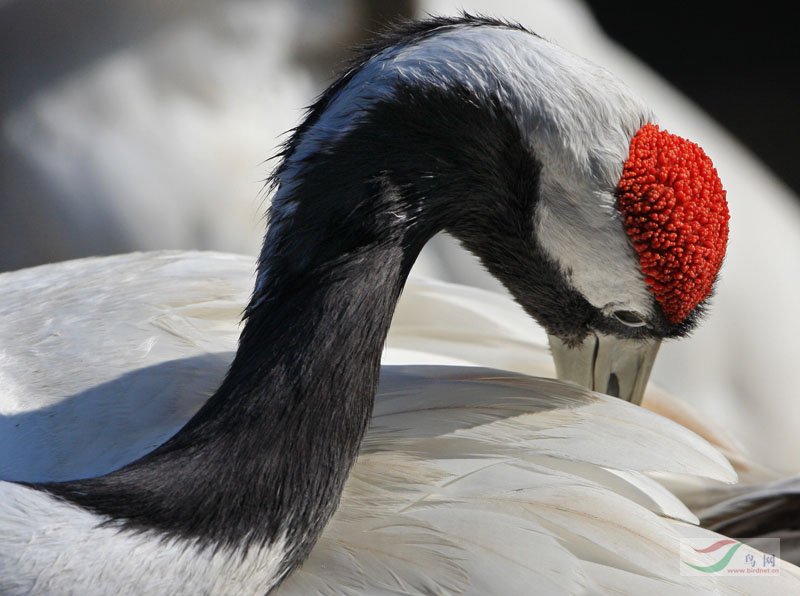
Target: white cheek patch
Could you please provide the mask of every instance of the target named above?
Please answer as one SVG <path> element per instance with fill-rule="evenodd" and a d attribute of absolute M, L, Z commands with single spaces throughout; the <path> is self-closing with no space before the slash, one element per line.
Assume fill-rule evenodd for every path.
<path fill-rule="evenodd" d="M 566 193 L 559 196 L 552 196 L 552 190 L 543 188 L 540 203 L 538 207 L 535 227 L 539 243 L 548 255 L 559 264 L 569 283 L 592 305 L 603 310 L 631 310 L 647 316 L 652 315 L 652 297 L 644 280 L 635 252 L 629 242 L 621 220 L 613 204 L 613 194 L 606 197 L 588 197 L 584 200 Z"/>

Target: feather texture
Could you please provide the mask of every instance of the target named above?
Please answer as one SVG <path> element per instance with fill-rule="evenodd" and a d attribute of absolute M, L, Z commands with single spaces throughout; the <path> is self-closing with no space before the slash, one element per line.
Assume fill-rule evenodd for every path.
<path fill-rule="evenodd" d="M 279 590 L 279 594 L 528 593 L 534 584 L 538 593 L 600 593 L 639 594 L 643 588 L 673 594 L 688 590 L 712 593 L 738 593 L 743 583 L 721 577 L 680 576 L 680 543 L 693 515 L 658 485 L 634 471 L 663 468 L 730 481 L 734 477 L 728 463 L 688 430 L 635 406 L 568 384 L 477 368 L 429 367 L 385 367 L 372 423 L 344 493 L 340 507 L 308 561 Z M 763 584 L 765 589 L 789 590 L 800 578 L 788 563 L 786 573 Z M 575 438 L 593 436 L 594 450 Z M 713 533 L 698 530 L 712 542 Z M 640 437 L 649 437 L 644 450 Z"/>

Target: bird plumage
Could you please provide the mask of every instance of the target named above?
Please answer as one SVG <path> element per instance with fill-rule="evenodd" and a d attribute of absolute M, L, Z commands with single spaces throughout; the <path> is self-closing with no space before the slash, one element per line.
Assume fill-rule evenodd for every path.
<path fill-rule="evenodd" d="M 0 477 L 9 481 L 53 481 L 90 477 L 107 473 L 153 450 L 178 430 L 219 385 L 235 353 L 239 319 L 250 289 L 253 262 L 250 258 L 214 253 L 176 253 L 164 252 L 72 261 L 4 274 L 0 321 L 2 393 L 0 427 Z"/>
<path fill-rule="evenodd" d="M 533 581 L 555 592 L 676 593 L 679 589 L 735 590 L 733 579 L 680 577 L 678 544 L 696 518 L 681 502 L 646 475 L 650 471 L 729 482 L 735 477 L 725 459 L 697 435 L 645 410 L 556 381 L 479 368 L 391 365 L 385 368 L 370 427 L 336 513 L 306 563 L 279 588 L 278 594 L 423 592 L 437 588 L 449 592 L 523 591 Z M 142 253 L 44 266 L 0 276 L 5 297 L 1 336 L 15 339 L 4 345 L 5 363 L 40 363 L 39 376 L 23 375 L 12 394 L 3 393 L 5 427 L 2 436 L 10 439 L 0 458 L 2 477 L 42 481 L 103 474 L 140 456 L 188 420 L 220 382 L 232 358 L 238 323 L 251 281 L 252 259 L 214 253 Z M 509 368 L 551 371 L 544 335 L 509 299 L 478 289 L 411 279 L 399 305 L 384 357 L 385 362 L 487 362 Z M 66 548 L 75 555 L 47 562 L 60 573 L 36 586 L 62 594 L 92 593 L 70 570 L 92 561 L 99 542 L 87 525 L 97 521 L 66 503 L 54 511 L 38 492 L 4 482 L 5 539 L 33 540 L 52 556 Z M 132 578 L 128 593 L 176 593 L 194 586 L 169 583 L 178 575 L 168 547 L 162 559 L 168 570 L 148 561 L 155 542 L 145 533 L 126 537 L 117 572 Z M 205 565 L 208 574 L 193 572 L 197 590 L 232 591 L 237 570 L 253 569 L 240 586 L 256 580 L 269 565 L 269 554 L 260 550 L 252 568 L 188 548 L 177 560 Z M 4 593 L 27 593 L 20 570 L 41 576 L 42 559 L 29 560 L 20 552 L 13 560 L 13 573 L 0 573 Z M 114 348 L 96 328 L 104 322 L 109 300 L 119 305 L 114 321 L 119 344 Z M 785 575 L 765 583 L 765 589 L 790 590 L 796 571 L 787 566 Z M 128 365 L 114 370 L 100 365 L 118 359 Z M 101 310 L 85 307 L 92 297 Z M 56 401 L 53 387 L 66 388 Z M 102 534 L 117 535 L 113 526 Z M 8 374 L 22 368 L 2 368 Z"/>

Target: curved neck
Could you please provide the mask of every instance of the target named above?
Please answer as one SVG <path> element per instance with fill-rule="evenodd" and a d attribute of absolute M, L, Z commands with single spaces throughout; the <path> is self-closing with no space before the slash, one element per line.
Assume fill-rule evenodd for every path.
<path fill-rule="evenodd" d="M 351 185 L 355 195 L 331 196 L 331 200 L 356 201 L 339 226 L 320 239 L 321 230 L 307 230 L 299 220 L 290 227 L 272 227 L 267 241 L 291 248 L 275 251 L 260 267 L 271 272 L 253 296 L 236 356 L 222 385 L 180 432 L 147 456 L 103 477 L 42 486 L 45 490 L 113 520 L 124 528 L 154 531 L 214 548 L 245 549 L 280 544 L 284 552 L 282 575 L 303 560 L 335 509 L 371 414 L 380 368 L 380 358 L 394 309 L 409 271 L 427 237 L 394 212 L 399 195 L 384 182 Z M 295 191 L 309 201 L 315 193 L 301 185 Z"/>
<path fill-rule="evenodd" d="M 275 178 L 278 189 L 270 211 L 270 224 L 259 264 L 258 278 L 236 357 L 222 386 L 178 434 L 146 457 L 104 477 L 43 487 L 52 493 L 115 520 L 124 527 L 159 531 L 171 536 L 189 538 L 204 546 L 240 548 L 285 544 L 284 574 L 304 558 L 334 510 L 368 421 L 377 384 L 381 352 L 396 303 L 413 262 L 428 239 L 443 228 L 453 233 L 508 285 L 531 277 L 530 264 L 542 263 L 541 280 L 556 276 L 531 242 L 540 169 L 507 106 L 496 92 L 479 94 L 455 80 L 451 86 L 419 85 L 392 79 L 390 93 L 373 97 L 368 111 L 342 121 L 342 102 L 359 105 L 344 80 L 337 89 L 339 99 L 323 98 L 289 144 Z"/>

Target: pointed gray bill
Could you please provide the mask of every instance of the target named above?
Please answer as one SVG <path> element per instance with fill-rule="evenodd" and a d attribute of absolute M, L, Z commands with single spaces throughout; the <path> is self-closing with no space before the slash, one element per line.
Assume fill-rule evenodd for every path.
<path fill-rule="evenodd" d="M 580 344 L 575 347 L 570 347 L 553 335 L 548 336 L 558 378 L 575 382 L 587 388 L 629 401 L 635 404 L 640 404 L 660 345 L 660 340 L 641 340 L 621 339 L 617 337 L 593 332 Z"/>

